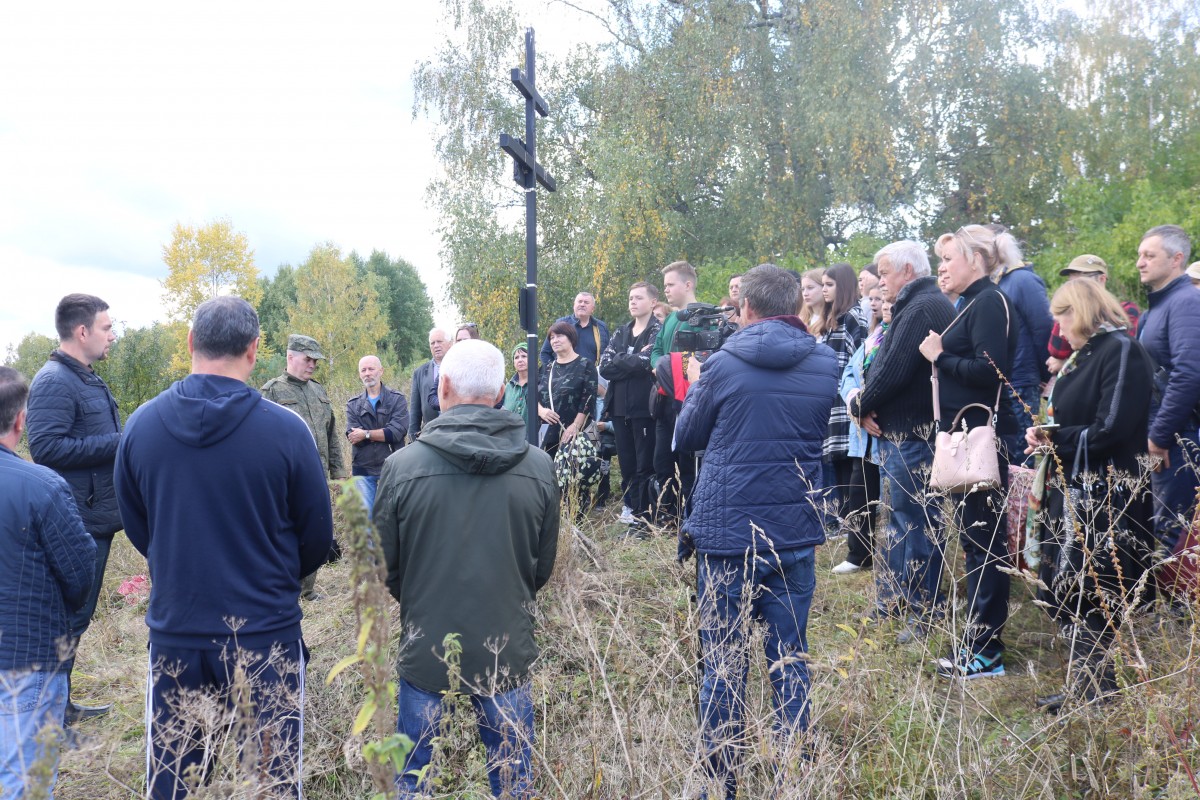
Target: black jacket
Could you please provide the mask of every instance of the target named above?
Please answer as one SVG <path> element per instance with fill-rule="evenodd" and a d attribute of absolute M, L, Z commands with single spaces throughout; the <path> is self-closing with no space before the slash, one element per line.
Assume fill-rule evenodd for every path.
<path fill-rule="evenodd" d="M 1018 325 L 1011 302 L 989 278 L 984 277 L 976 281 L 964 290 L 959 301 L 960 315 L 942 335 L 943 352 L 937 359 L 943 429 L 948 429 L 958 411 L 971 404 L 980 404 L 990 409 L 996 406 L 999 391 L 1003 402 L 1001 374 L 1009 377 L 1018 341 Z M 984 423 L 988 415 L 981 409 L 971 409 L 964 417 L 970 427 Z M 1004 423 L 1015 424 L 1013 417 L 1001 416 L 998 421 L 1000 433 L 1016 433 L 1015 429 L 1006 431 Z"/>
<path fill-rule="evenodd" d="M 932 434 L 933 411 L 930 381 L 931 370 L 929 362 L 919 353 L 919 346 L 931 330 L 942 332 L 954 316 L 954 307 L 940 291 L 934 278 L 928 276 L 917 279 L 902 289 L 892 308 L 892 320 L 879 351 L 868 373 L 863 391 L 855 397 L 853 405 L 857 416 L 864 416 L 876 411 L 879 424 L 884 434 L 904 439 L 929 438 Z"/>
<path fill-rule="evenodd" d="M 110 538 L 122 528 L 113 481 L 113 468 L 121 433 L 121 423 L 117 404 L 104 380 L 92 370 L 70 356 L 56 350 L 32 381 L 28 402 L 27 430 L 31 456 L 35 462 L 53 469 L 67 481 L 85 527 L 96 538 Z"/>
<path fill-rule="evenodd" d="M 365 440 L 352 446 L 352 474 L 356 476 L 379 476 L 386 458 L 404 445 L 408 428 L 409 414 L 407 401 L 402 393 L 381 384 L 377 406 L 373 408 L 365 392 L 346 401 L 347 435 L 353 427 L 368 430 L 383 429 L 385 438 L 383 442 Z"/>
<path fill-rule="evenodd" d="M 611 338 L 600 359 L 599 370 L 601 376 L 610 381 L 605 399 L 605 407 L 614 417 L 649 418 L 651 414 L 649 399 L 655 380 L 650 361 L 651 349 L 643 349 L 648 344 L 653 346 L 662 323 L 652 316 L 649 323 L 641 335 L 635 338 L 633 332 L 634 320 L 621 326 Z"/>

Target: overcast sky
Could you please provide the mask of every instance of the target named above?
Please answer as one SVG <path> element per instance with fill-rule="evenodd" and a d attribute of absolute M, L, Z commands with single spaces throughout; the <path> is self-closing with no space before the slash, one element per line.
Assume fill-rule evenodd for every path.
<path fill-rule="evenodd" d="M 118 3 L 10 3 L 0 15 L 0 268 L 5 288 L 0 305 L 0 354 L 31 330 L 53 335 L 53 310 L 61 295 L 75 290 L 100 295 L 111 305 L 114 318 L 138 328 L 165 317 L 161 306 L 162 250 L 176 222 L 199 225 L 225 216 L 248 237 L 261 273 L 272 274 L 281 263 L 300 264 L 317 242 L 331 241 L 366 255 L 377 248 L 416 264 L 437 302 L 445 293 L 437 260 L 436 221 L 424 206 L 424 188 L 434 173 L 431 128 L 424 119 L 412 119 L 411 71 L 441 40 L 442 3 L 387 0 L 343 3 L 218 1 L 186 4 L 128 0 Z M 553 0 L 513 0 L 527 23 L 537 26 L 539 43 L 585 35 L 579 19 Z M 438 323 L 452 324 L 457 314 L 441 304 Z"/>

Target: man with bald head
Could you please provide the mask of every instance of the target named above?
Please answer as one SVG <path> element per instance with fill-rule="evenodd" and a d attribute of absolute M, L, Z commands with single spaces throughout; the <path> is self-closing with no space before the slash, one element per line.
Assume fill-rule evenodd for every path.
<path fill-rule="evenodd" d="M 360 379 L 364 387 L 363 393 L 348 400 L 346 407 L 346 434 L 352 448 L 352 474 L 369 512 L 373 506 L 378 480 L 387 457 L 403 446 L 408 429 L 408 405 L 402 393 L 383 384 L 383 367 L 377 355 L 367 355 L 360 359 L 358 367 Z"/>

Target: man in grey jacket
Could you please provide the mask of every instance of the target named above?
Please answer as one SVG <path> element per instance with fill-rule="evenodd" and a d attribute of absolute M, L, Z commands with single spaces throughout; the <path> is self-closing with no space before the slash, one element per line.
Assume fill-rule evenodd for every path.
<path fill-rule="evenodd" d="M 504 358 L 496 347 L 480 339 L 458 342 L 442 361 L 439 382 L 440 417 L 426 425 L 420 440 L 387 458 L 379 484 L 374 516 L 382 541 L 389 590 L 399 604 L 404 633 L 398 665 L 399 730 L 417 743 L 396 781 L 402 798 L 416 797 L 423 788 L 444 694 L 452 690 L 469 696 L 478 716 L 492 792 L 518 798 L 531 797 L 530 761 L 534 727 L 529 675 L 538 652 L 534 637 L 535 594 L 550 578 L 555 561 L 559 527 L 559 493 L 550 456 L 525 442 L 525 422 L 513 413 L 495 407 L 504 392 Z M 446 663 L 457 660 L 459 669 L 452 685 Z"/>
<path fill-rule="evenodd" d="M 33 462 L 53 469 L 67 481 L 85 527 L 97 543 L 94 578 L 86 601 L 70 618 L 71 637 L 76 646 L 89 625 L 94 614 L 114 535 L 123 528 L 113 482 L 114 464 L 122 427 L 117 404 L 104 380 L 93 371 L 93 364 L 104 359 L 116 338 L 106 302 L 88 294 L 68 294 L 58 303 L 54 319 L 61 343 L 31 382 L 28 404 L 28 441 Z M 68 725 L 80 719 L 107 713 L 112 705 L 84 706 L 68 700 L 64 719 Z M 73 656 L 64 667 L 70 684 Z"/>
<path fill-rule="evenodd" d="M 414 371 L 411 384 L 408 429 L 410 438 L 414 441 L 420 436 L 423 426 L 437 418 L 439 412 L 428 400 L 431 388 L 437 385 L 440 367 L 443 358 L 453 342 L 445 331 L 439 328 L 433 328 L 429 333 L 428 342 L 432 358 L 420 366 Z"/>

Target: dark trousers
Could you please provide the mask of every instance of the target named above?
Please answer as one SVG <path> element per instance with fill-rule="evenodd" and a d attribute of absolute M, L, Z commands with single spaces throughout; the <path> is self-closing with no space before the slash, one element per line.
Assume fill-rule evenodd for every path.
<path fill-rule="evenodd" d="M 847 561 L 861 567 L 868 567 L 872 564 L 875 546 L 874 539 L 875 521 L 880 499 L 880 472 L 879 467 L 863 458 L 852 458 L 852 471 L 846 491 L 846 515 L 848 520 Z"/>
<path fill-rule="evenodd" d="M 112 537 L 95 537 L 96 546 L 95 570 L 91 588 L 83 606 L 69 617 L 69 628 L 73 643 L 72 654 L 64 666 L 64 670 L 68 675 L 68 692 L 71 684 L 70 676 L 75 660 L 74 651 L 84 633 L 88 630 L 96 608 L 112 546 Z"/>
<path fill-rule="evenodd" d="M 672 447 L 676 416 L 671 410 L 655 421 L 655 442 L 654 471 L 659 484 L 659 518 L 670 524 L 678 524 L 686 513 L 696 476 L 695 454 L 675 451 Z"/>
<path fill-rule="evenodd" d="M 1168 451 L 1170 467 L 1151 474 L 1151 489 L 1154 500 L 1154 532 L 1164 553 L 1173 552 L 1191 521 L 1195 507 L 1198 476 L 1193 464 L 1200 455 L 1200 440 L 1195 429 L 1182 433 Z"/>
<path fill-rule="evenodd" d="M 656 498 L 653 486 L 655 474 L 655 451 L 656 433 L 654 420 L 650 418 L 615 417 L 613 425 L 620 468 L 623 504 L 631 509 L 638 518 L 649 520 L 652 516 Z"/>
<path fill-rule="evenodd" d="M 189 782 L 204 784 L 211 774 L 217 754 L 228 737 L 236 738 L 236 749 L 241 763 L 234 769 L 239 779 L 259 782 L 250 795 L 266 798 L 301 797 L 304 689 L 307 650 L 300 639 L 264 649 L 216 649 L 206 650 L 150 645 L 147 690 L 147 784 L 150 800 L 181 800 L 188 796 Z"/>
<path fill-rule="evenodd" d="M 965 559 L 967 591 L 967 625 L 963 643 L 973 653 L 992 654 L 1004 650 L 1001 634 L 1007 620 L 1010 577 L 1000 569 L 1010 567 L 1007 540 L 1007 524 L 1004 501 L 1008 486 L 1008 461 L 1000 456 L 1001 488 L 997 490 L 979 491 L 966 495 L 954 495 L 957 515 L 960 520 L 960 540 Z"/>

